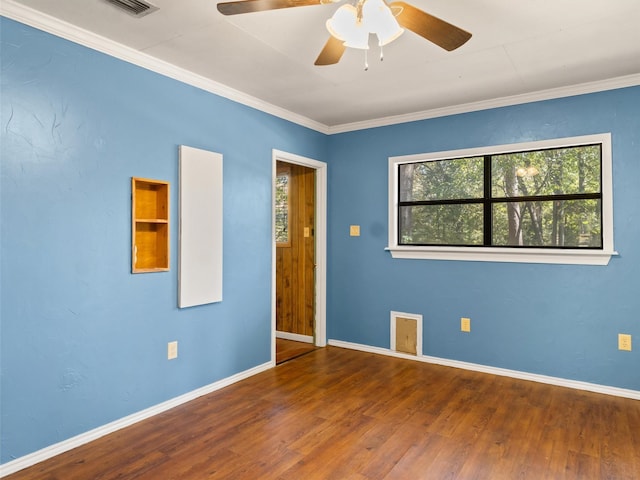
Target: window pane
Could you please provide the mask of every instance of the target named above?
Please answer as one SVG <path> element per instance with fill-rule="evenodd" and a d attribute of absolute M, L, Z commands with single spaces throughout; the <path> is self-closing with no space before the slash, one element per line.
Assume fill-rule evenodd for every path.
<path fill-rule="evenodd" d="M 276 178 L 275 221 L 275 235 L 277 243 L 288 243 L 289 239 L 288 235 L 289 231 L 289 220 L 288 216 L 289 204 L 289 174 L 278 174 Z"/>
<path fill-rule="evenodd" d="M 483 245 L 483 206 L 479 204 L 456 204 L 454 205 L 431 205 L 400 207 L 400 236 L 400 244 L 445 245 Z"/>
<path fill-rule="evenodd" d="M 602 248 L 601 225 L 601 207 L 600 200 L 563 200 L 565 201 L 511 202 L 494 204 L 493 209 L 492 227 L 493 245 L 498 246 L 526 246 L 569 247 L 576 248 L 581 247 Z"/>
<path fill-rule="evenodd" d="M 399 165 L 400 201 L 416 201 L 454 199 L 466 199 L 481 198 L 483 194 L 483 168 L 484 161 L 482 157 L 476 157 L 403 164 Z"/>
<path fill-rule="evenodd" d="M 601 189 L 600 182 L 601 145 L 581 146 L 492 156 L 492 194 L 494 198 L 566 194 L 589 193 L 599 193 Z"/>

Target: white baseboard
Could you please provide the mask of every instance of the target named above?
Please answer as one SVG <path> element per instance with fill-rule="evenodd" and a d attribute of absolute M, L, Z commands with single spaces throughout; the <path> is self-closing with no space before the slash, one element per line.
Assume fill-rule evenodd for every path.
<path fill-rule="evenodd" d="M 4 477 L 87 443 L 148 418 L 195 399 L 267 370 L 273 367 L 273 362 L 268 362 L 197 389 L 159 404 L 115 421 L 71 438 L 6 463 L 0 466 L 0 478 Z"/>
<path fill-rule="evenodd" d="M 640 391 L 560 378 L 484 365 L 429 356 L 416 356 L 402 353 L 383 348 L 329 339 L 328 345 L 333 346 L 389 356 L 445 366 L 469 370 L 541 383 L 621 397 L 640 400 Z"/>
<path fill-rule="evenodd" d="M 276 331 L 276 337 L 278 338 L 296 341 L 308 343 L 314 344 L 314 340 L 313 336 L 309 336 L 298 334 L 280 331 Z"/>

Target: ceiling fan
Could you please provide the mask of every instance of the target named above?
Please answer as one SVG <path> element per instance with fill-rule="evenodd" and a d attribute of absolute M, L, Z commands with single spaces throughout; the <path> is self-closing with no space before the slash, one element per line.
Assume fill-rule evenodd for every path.
<path fill-rule="evenodd" d="M 403 1 L 395 1 L 388 3 L 384 0 L 350 0 L 355 3 L 343 4 L 327 22 L 327 28 L 331 34 L 316 60 L 314 65 L 330 65 L 338 63 L 347 47 L 368 49 L 369 33 L 376 33 L 381 47 L 399 37 L 405 28 L 417 34 L 446 50 L 451 51 L 461 46 L 471 38 L 471 33 L 425 12 Z M 218 11 L 225 15 L 232 15 L 295 7 L 337 3 L 343 0 L 237 0 L 217 4 Z"/>

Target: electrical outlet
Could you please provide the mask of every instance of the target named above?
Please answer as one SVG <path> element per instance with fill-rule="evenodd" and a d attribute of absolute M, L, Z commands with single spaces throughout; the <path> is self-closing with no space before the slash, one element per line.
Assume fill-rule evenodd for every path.
<path fill-rule="evenodd" d="M 629 334 L 619 334 L 618 337 L 618 348 L 619 350 L 630 351 L 632 350 L 632 336 Z"/>
<path fill-rule="evenodd" d="M 461 320 L 461 331 L 465 332 L 469 332 L 471 331 L 470 318 L 462 317 Z"/>
<path fill-rule="evenodd" d="M 168 360 L 174 359 L 178 357 L 178 341 L 168 342 L 167 355 Z"/>

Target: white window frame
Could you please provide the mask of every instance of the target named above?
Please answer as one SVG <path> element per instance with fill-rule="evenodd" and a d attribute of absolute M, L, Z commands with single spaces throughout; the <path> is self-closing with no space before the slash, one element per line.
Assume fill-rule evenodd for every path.
<path fill-rule="evenodd" d="M 454 260 L 475 261 L 534 263 L 599 265 L 607 265 L 612 255 L 617 255 L 613 241 L 613 207 L 611 133 L 599 134 L 521 143 L 401 156 L 389 157 L 389 210 L 388 214 L 389 228 L 389 241 L 387 249 L 393 258 L 406 259 Z M 602 144 L 602 175 L 601 179 L 602 201 L 602 222 L 603 248 L 598 250 L 574 249 L 553 249 L 494 247 L 422 246 L 398 245 L 398 171 L 401 164 L 498 154 L 585 145 Z"/>

